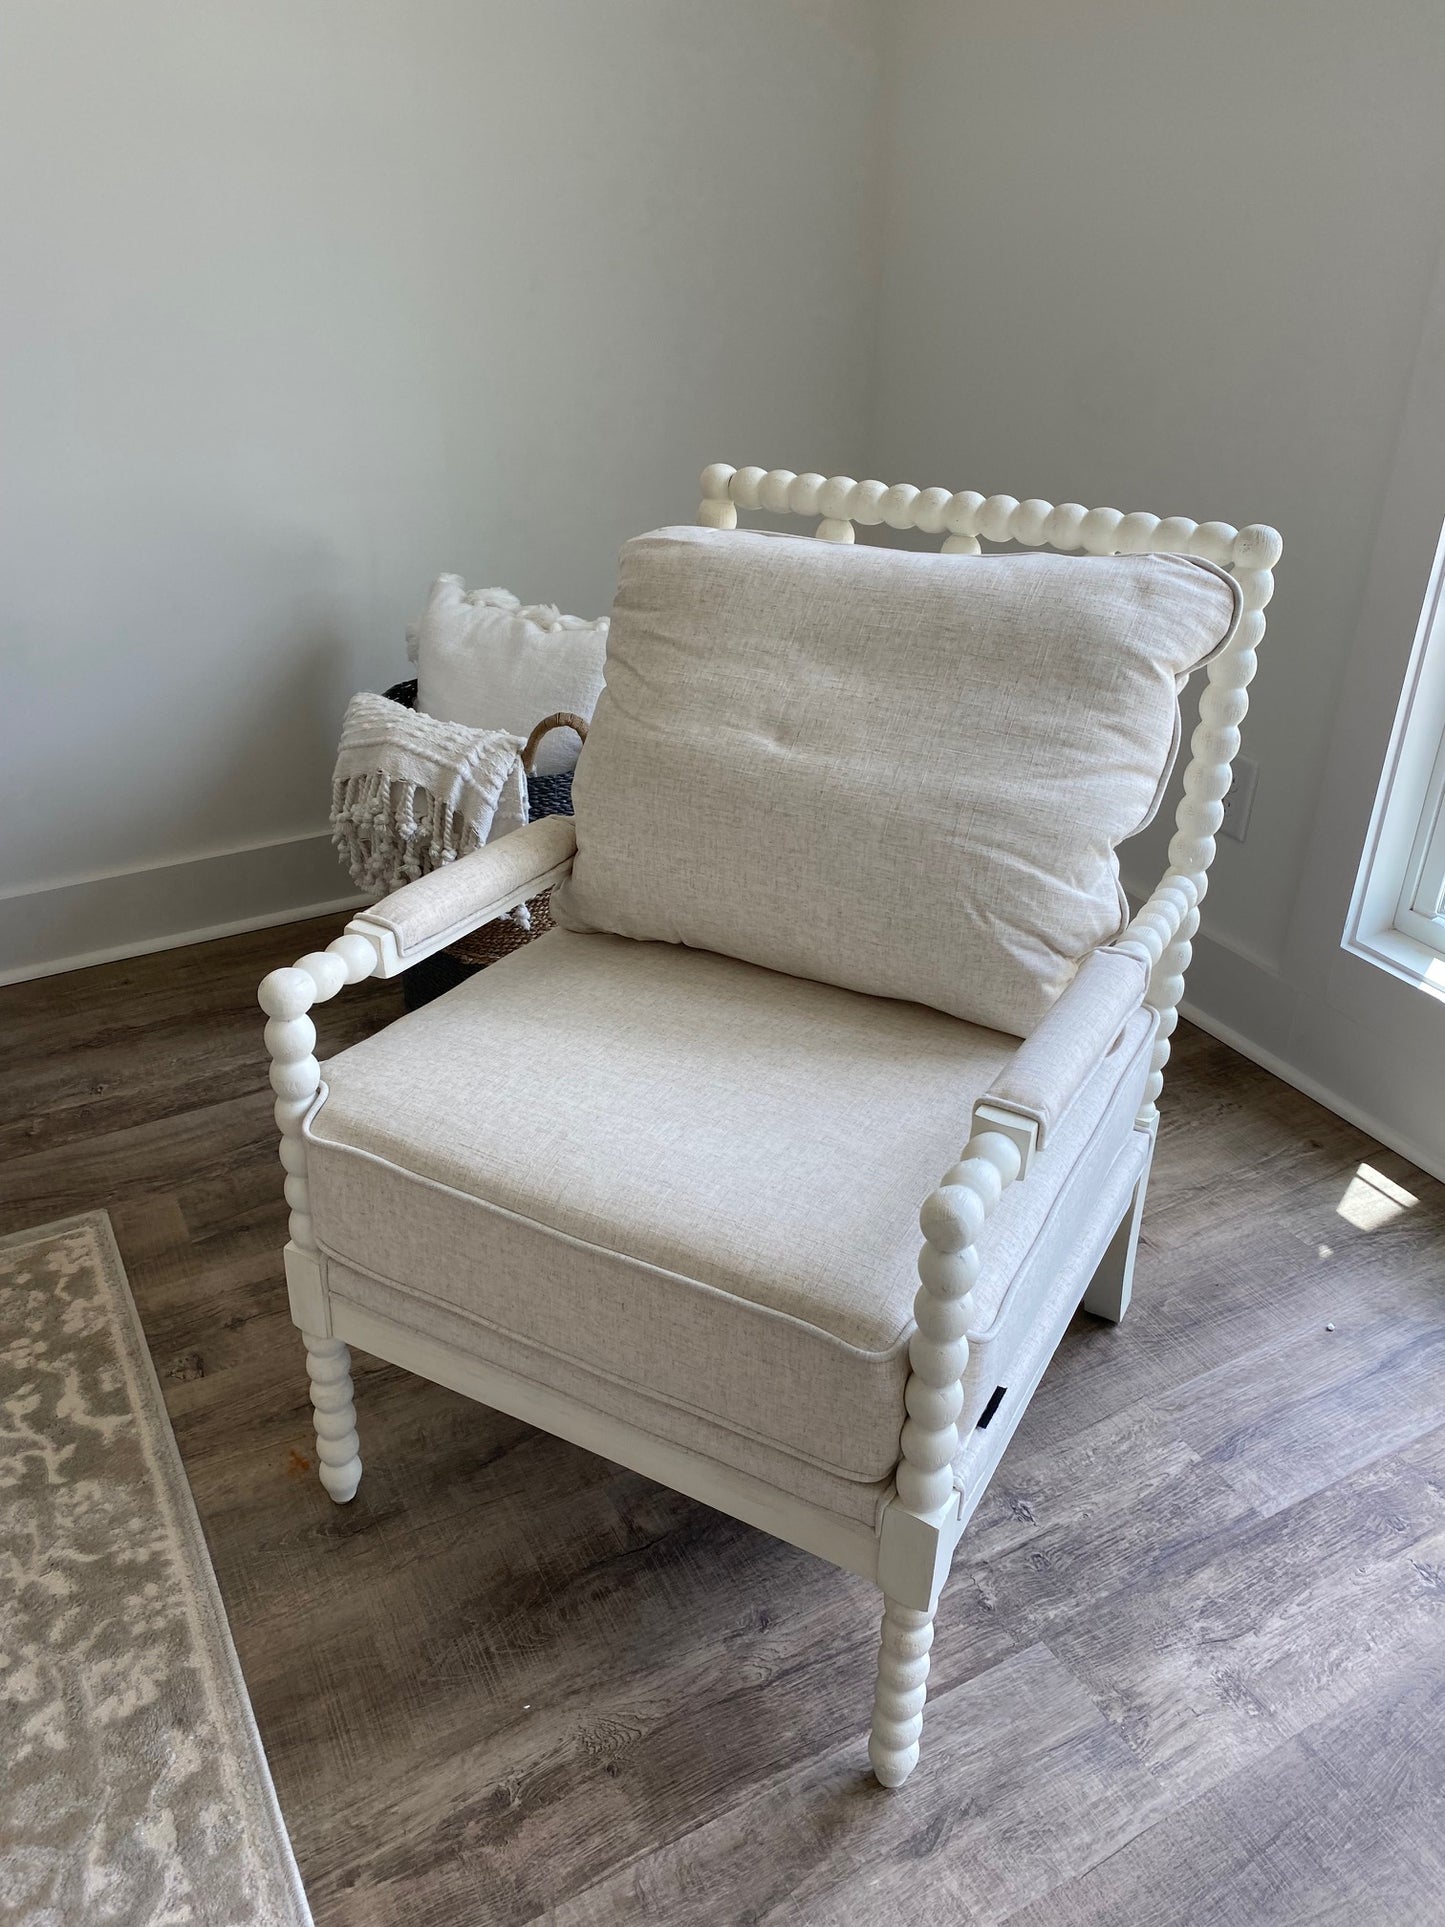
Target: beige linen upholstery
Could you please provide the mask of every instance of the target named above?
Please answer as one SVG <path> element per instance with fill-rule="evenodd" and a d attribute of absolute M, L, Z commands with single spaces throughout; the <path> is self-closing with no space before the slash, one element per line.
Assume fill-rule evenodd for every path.
<path fill-rule="evenodd" d="M 404 1330 L 439 1341 L 460 1358 L 469 1355 L 634 1427 L 656 1439 L 691 1450 L 755 1478 L 803 1502 L 876 1528 L 880 1507 L 893 1488 L 892 1474 L 870 1481 L 854 1479 L 723 1423 L 669 1397 L 666 1389 L 607 1374 L 554 1345 L 528 1341 L 431 1296 L 419 1294 L 333 1257 L 328 1260 L 328 1285 L 333 1297 L 387 1317 Z M 1090 1146 L 1085 1175 L 1060 1191 L 1040 1236 L 1015 1274 L 991 1322 L 973 1326 L 956 1484 L 963 1484 L 963 1453 L 996 1390 L 1006 1394 L 992 1418 L 1004 1424 L 1029 1391 L 1028 1368 L 1081 1301 L 1097 1251 L 1126 1211 L 1148 1161 L 1149 1142 L 1145 1134 L 1127 1129 L 1126 1102 L 1119 1094 Z M 1104 1152 L 1108 1126 L 1123 1121 L 1124 1141 L 1110 1165 Z"/>
<path fill-rule="evenodd" d="M 1091 950 L 1120 933 L 1126 916 L 1114 851 L 1155 809 L 1178 741 L 1178 683 L 1233 632 L 1240 592 L 1225 571 L 1186 556 L 951 556 L 677 527 L 640 537 L 624 546 L 608 648 L 606 685 L 575 779 L 578 858 L 553 907 L 559 924 L 695 946 L 812 979 L 921 1004 L 1021 1037 L 1036 1027 Z"/>
<path fill-rule="evenodd" d="M 333 1060 L 307 1130 L 311 1209 L 318 1243 L 391 1317 L 404 1299 L 412 1326 L 445 1334 L 544 1382 L 607 1386 L 593 1401 L 645 1425 L 657 1408 L 672 1414 L 658 1432 L 691 1443 L 693 1425 L 707 1429 L 706 1451 L 786 1485 L 778 1467 L 792 1461 L 849 1484 L 885 1481 L 896 1462 L 918 1255 L 918 1207 L 968 1137 L 970 1109 L 1013 1053 L 1013 1040 L 918 1005 L 880 1000 L 682 947 L 556 932 Z M 1154 1015 L 1137 1009 L 1029 1171 L 1005 1196 L 985 1230 L 964 1424 L 972 1425 L 1000 1377 L 999 1333 L 1029 1331 L 1033 1296 L 1067 1278 L 1080 1215 L 1096 1209 L 1132 1129 L 1147 1069 Z"/>
<path fill-rule="evenodd" d="M 490 920 L 556 881 L 563 873 L 576 845 L 572 819 L 560 816 L 544 818 L 411 883 L 368 908 L 358 923 L 390 933 L 400 962 L 407 965 Z"/>
<path fill-rule="evenodd" d="M 1037 1123 L 1037 1147 L 1042 1148 L 1144 997 L 1149 973 L 1141 960 L 1121 951 L 1100 950 L 1086 959 L 1073 981 L 1032 1034 L 1019 1046 L 986 1095 L 986 1103 Z"/>

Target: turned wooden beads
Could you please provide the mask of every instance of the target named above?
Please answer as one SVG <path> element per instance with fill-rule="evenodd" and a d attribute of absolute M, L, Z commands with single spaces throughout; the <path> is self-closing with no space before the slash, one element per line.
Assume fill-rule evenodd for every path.
<path fill-rule="evenodd" d="M 1068 503 L 1056 505 L 1035 497 L 1021 502 L 1010 495 L 884 484 L 876 480 L 714 464 L 702 471 L 699 523 L 722 530 L 735 528 L 737 507 L 821 518 L 816 534 L 836 542 L 851 541 L 853 524 L 911 529 L 942 537 L 944 553 L 976 555 L 978 539 L 1102 555 L 1159 552 L 1190 554 L 1233 569 L 1239 577 L 1246 611 L 1262 610 L 1272 591 L 1271 572 L 1283 548 L 1277 531 L 1258 523 L 1239 530 L 1221 520 L 1198 523 L 1192 519 Z"/>
<path fill-rule="evenodd" d="M 321 1084 L 321 1067 L 314 1053 L 317 1030 L 307 1013 L 316 1002 L 329 1000 L 345 985 L 368 977 L 376 966 L 376 952 L 366 937 L 344 933 L 323 951 L 308 953 L 296 965 L 270 972 L 259 987 L 258 1000 L 268 1018 L 263 1036 L 271 1059 L 269 1081 L 276 1095 L 275 1118 L 281 1135 L 280 1158 L 286 1172 L 285 1195 L 291 1210 L 289 1228 L 292 1242 L 305 1249 L 314 1248 L 302 1128 Z"/>

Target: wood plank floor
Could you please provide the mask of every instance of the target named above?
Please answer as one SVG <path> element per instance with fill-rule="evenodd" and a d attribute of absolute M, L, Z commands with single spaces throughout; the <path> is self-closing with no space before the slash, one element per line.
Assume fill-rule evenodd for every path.
<path fill-rule="evenodd" d="M 1445 1194 L 1399 1158 L 1198 1032 L 1180 1032 L 1131 1315 L 1119 1331 L 1077 1319 L 964 1543 L 940 1615 L 923 1762 L 905 1794 L 887 1796 L 868 1783 L 864 1750 L 877 1618 L 871 1588 L 647 1482 L 391 1368 L 357 1360 L 365 1476 L 354 1504 L 335 1509 L 315 1482 L 301 1348 L 287 1320 L 279 1254 L 285 1228 L 254 986 L 262 973 L 334 935 L 334 922 L 246 936 L 0 991 L 6 1070 L 0 1126 L 0 1230 L 103 1205 L 110 1211 L 193 1486 L 302 1871 L 320 1927 L 528 1922 L 1078 1924 L 1146 1927 L 1445 1922 Z M 336 1048 L 398 1014 L 396 988 L 369 984 L 323 1012 L 323 1045 Z"/>

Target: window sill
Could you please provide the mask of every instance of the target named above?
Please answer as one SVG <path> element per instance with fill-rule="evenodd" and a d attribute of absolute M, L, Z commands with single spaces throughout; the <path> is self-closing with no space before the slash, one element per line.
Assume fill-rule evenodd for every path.
<path fill-rule="evenodd" d="M 1391 926 L 1367 932 L 1357 931 L 1344 937 L 1341 948 L 1348 954 L 1360 958 L 1439 1001 L 1445 1002 L 1445 953 Z"/>

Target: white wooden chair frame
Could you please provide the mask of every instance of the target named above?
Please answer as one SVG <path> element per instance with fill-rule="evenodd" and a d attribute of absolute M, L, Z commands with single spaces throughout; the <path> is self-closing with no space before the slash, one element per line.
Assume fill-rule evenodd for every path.
<path fill-rule="evenodd" d="M 392 932 L 362 912 L 330 946 L 268 976 L 260 988 L 290 1220 L 285 1262 L 290 1308 L 306 1346 L 321 1480 L 336 1502 L 351 1500 L 362 1475 L 348 1349 L 352 1344 L 608 1458 L 874 1581 L 885 1595 L 869 1757 L 882 1784 L 899 1786 L 917 1762 L 935 1611 L 956 1545 L 1071 1316 L 1036 1334 L 992 1423 L 959 1442 L 979 1233 L 1005 1188 L 1025 1174 L 1037 1143 L 1037 1124 L 984 1102 L 976 1106 L 968 1145 L 921 1208 L 922 1246 L 895 1484 L 875 1531 L 565 1398 L 488 1362 L 463 1356 L 331 1293 L 310 1217 L 303 1122 L 324 1091 L 309 1008 L 370 975 L 389 977 L 561 879 L 576 847 L 570 819 L 555 817 L 481 853 L 487 880 L 464 927 L 453 920 L 401 957 Z M 1153 1141 L 1160 1089 L 1257 658 L 1282 540 L 1274 530 L 996 496 L 713 464 L 702 473 L 701 524 L 734 529 L 739 508 L 818 517 L 818 538 L 851 543 L 856 523 L 940 535 L 944 553 L 977 554 L 981 539 L 1095 554 L 1170 552 L 1197 555 L 1229 569 L 1240 585 L 1243 613 L 1229 645 L 1209 663 L 1165 877 L 1115 946 L 1140 958 L 1150 972 L 1146 1000 L 1158 1017 L 1151 1069 L 1136 1127 Z M 1086 1308 L 1117 1323 L 1128 1305 L 1148 1164 L 1083 1298 Z"/>

